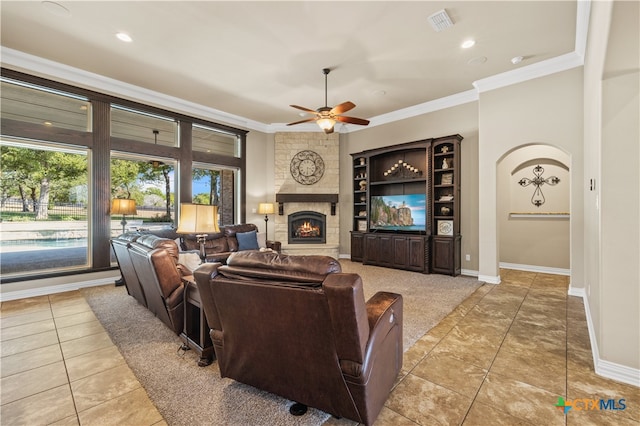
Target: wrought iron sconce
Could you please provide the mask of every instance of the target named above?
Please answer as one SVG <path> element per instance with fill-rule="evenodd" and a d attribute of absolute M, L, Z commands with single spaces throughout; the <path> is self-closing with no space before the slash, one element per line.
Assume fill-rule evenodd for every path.
<path fill-rule="evenodd" d="M 533 170 L 534 176 L 536 176 L 532 179 L 527 178 L 523 178 L 517 183 L 523 187 L 530 186 L 532 183 L 535 187 L 535 189 L 531 199 L 532 204 L 538 207 L 545 203 L 545 198 L 541 188 L 545 184 L 554 186 L 560 182 L 560 180 L 557 176 L 552 176 L 548 178 L 543 178 L 542 175 L 544 172 L 544 168 L 538 164 Z"/>

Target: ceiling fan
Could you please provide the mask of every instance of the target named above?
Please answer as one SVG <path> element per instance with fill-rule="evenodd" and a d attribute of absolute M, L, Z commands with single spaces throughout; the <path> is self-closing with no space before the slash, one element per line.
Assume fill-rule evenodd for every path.
<path fill-rule="evenodd" d="M 369 120 L 358 118 L 339 115 L 354 108 L 356 105 L 350 101 L 344 102 L 332 108 L 327 106 L 327 77 L 330 71 L 329 67 L 322 70 L 325 77 L 325 106 L 314 110 L 296 105 L 289 105 L 292 107 L 315 115 L 315 117 L 287 124 L 287 126 L 299 124 L 307 122 L 315 121 L 326 134 L 333 133 L 335 124 L 337 121 L 367 126 L 369 124 Z"/>

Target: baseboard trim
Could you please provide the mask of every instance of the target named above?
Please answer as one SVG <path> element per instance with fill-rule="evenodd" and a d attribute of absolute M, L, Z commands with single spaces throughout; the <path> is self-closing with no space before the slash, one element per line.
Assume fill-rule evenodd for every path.
<path fill-rule="evenodd" d="M 116 277 L 108 277 L 89 280 L 57 285 L 26 289 L 0 293 L 0 301 L 7 301 L 46 295 L 78 290 L 78 289 L 104 285 L 109 284 L 115 284 L 115 280 L 119 277 L 119 273 Z"/>
<path fill-rule="evenodd" d="M 599 357 L 599 351 L 588 301 L 584 289 L 574 289 L 575 296 L 582 292 L 583 302 L 586 316 L 595 370 L 595 373 L 603 377 L 638 387 L 640 387 L 640 370 L 604 360 Z"/>
<path fill-rule="evenodd" d="M 490 284 L 499 284 L 501 283 L 501 279 L 499 275 L 497 276 L 482 275 L 478 274 L 478 280 Z"/>
<path fill-rule="evenodd" d="M 571 276 L 571 269 L 549 267 L 533 265 L 517 264 L 512 263 L 500 262 L 499 264 L 500 268 L 518 270 L 532 272 L 546 273 L 558 275 L 562 275 Z"/>
<path fill-rule="evenodd" d="M 478 277 L 479 275 L 479 271 L 477 270 L 475 270 L 461 269 L 461 275 L 467 276 Z"/>

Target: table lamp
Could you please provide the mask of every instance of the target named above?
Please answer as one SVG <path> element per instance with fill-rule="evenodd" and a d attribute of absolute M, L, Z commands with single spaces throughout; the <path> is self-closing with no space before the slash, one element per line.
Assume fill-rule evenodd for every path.
<path fill-rule="evenodd" d="M 176 232 L 182 234 L 196 234 L 196 239 L 200 246 L 200 257 L 204 263 L 206 257 L 205 248 L 205 241 L 208 233 L 215 233 L 220 232 L 218 224 L 218 206 L 212 205 L 195 204 L 187 203 L 181 203 L 179 223 Z"/>
<path fill-rule="evenodd" d="M 131 199 L 122 199 L 116 198 L 112 200 L 111 213 L 113 215 L 118 214 L 122 214 L 122 219 L 121 223 L 122 227 L 122 233 L 126 232 L 125 231 L 126 221 L 125 215 L 136 215 L 137 213 L 135 200 Z"/>
<path fill-rule="evenodd" d="M 268 233 L 267 229 L 268 221 L 268 216 L 269 214 L 273 214 L 275 212 L 273 203 L 259 203 L 258 209 L 258 213 L 260 214 L 264 214 L 265 216 L 265 238 L 268 239 Z"/>

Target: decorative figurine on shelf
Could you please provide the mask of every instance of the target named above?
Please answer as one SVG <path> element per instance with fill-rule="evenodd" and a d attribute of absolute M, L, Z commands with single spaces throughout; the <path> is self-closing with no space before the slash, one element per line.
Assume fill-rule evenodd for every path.
<path fill-rule="evenodd" d="M 365 165 L 365 158 L 361 157 L 360 160 L 360 165 Z"/>
<path fill-rule="evenodd" d="M 442 206 L 441 209 L 441 214 L 445 216 L 449 215 L 451 211 L 451 209 L 450 208 L 446 206 Z"/>
<path fill-rule="evenodd" d="M 361 180 L 359 183 L 360 190 L 365 190 L 366 188 L 367 183 L 366 180 Z"/>
<path fill-rule="evenodd" d="M 447 161 L 447 158 L 444 158 L 442 162 L 442 169 L 448 169 L 449 167 L 449 165 Z"/>
<path fill-rule="evenodd" d="M 449 147 L 445 145 L 445 146 L 442 147 L 441 150 L 442 153 L 447 153 L 449 151 Z"/>

